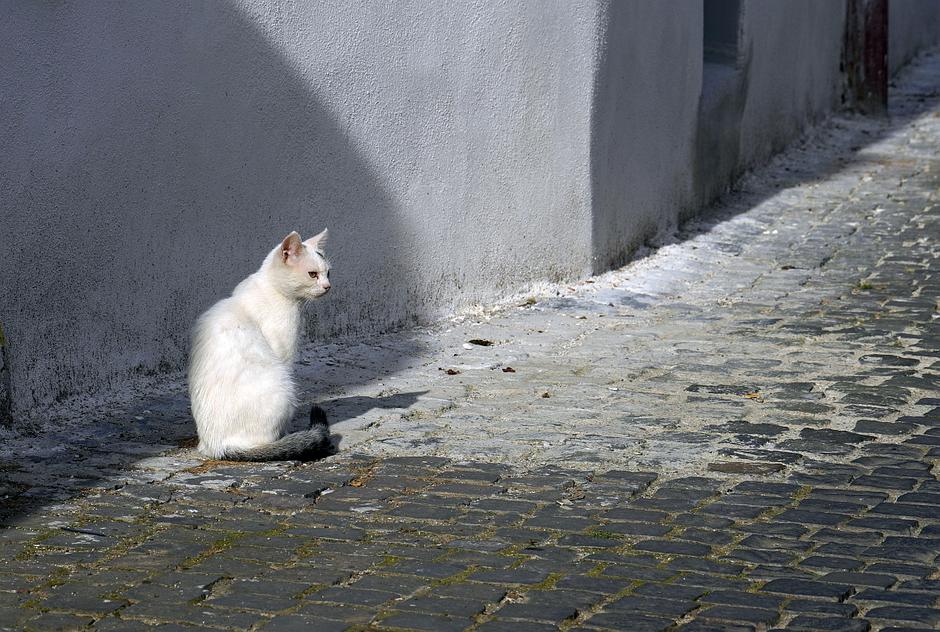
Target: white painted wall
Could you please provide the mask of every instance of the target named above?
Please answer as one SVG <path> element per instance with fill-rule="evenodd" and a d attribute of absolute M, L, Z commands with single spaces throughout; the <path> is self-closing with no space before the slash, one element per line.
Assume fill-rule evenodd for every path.
<path fill-rule="evenodd" d="M 106 387 L 143 372 L 181 367 L 193 318 L 255 268 L 269 249 L 293 228 L 307 235 L 329 226 L 334 290 L 315 310 L 314 334 L 387 329 L 505 293 L 530 279 L 578 277 L 590 269 L 589 119 L 598 6 L 593 2 L 492 0 L 485 2 L 267 2 L 247 0 L 241 2 L 111 3 L 5 3 L 0 6 L 0 215 L 3 219 L 0 320 L 9 342 L 15 409 L 20 412 L 82 389 Z"/>
<path fill-rule="evenodd" d="M 181 369 L 194 316 L 230 291 L 286 232 L 296 228 L 306 235 L 330 227 L 334 291 L 311 311 L 312 336 L 390 329 L 506 294 L 533 280 L 573 279 L 618 263 L 640 242 L 703 203 L 703 177 L 721 185 L 745 166 L 761 161 L 836 103 L 844 2 L 745 0 L 743 30 L 749 71 L 725 144 L 732 167 L 703 174 L 702 126 L 718 124 L 702 117 L 702 8 L 700 2 L 625 0 L 405 0 L 385 5 L 367 0 L 312 2 L 235 0 L 161 3 L 0 3 L 0 319 L 6 344 L 0 374 L 0 400 L 11 395 L 15 417 L 78 392 L 107 389 L 144 373 Z"/>

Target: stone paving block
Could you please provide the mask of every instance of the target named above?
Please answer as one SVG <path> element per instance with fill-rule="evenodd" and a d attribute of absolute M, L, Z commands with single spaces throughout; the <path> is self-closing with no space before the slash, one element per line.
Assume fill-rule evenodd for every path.
<path fill-rule="evenodd" d="M 725 560 L 738 561 L 754 564 L 788 565 L 796 559 L 795 555 L 788 552 L 776 550 L 746 549 L 740 548 L 731 551 L 721 559 Z"/>
<path fill-rule="evenodd" d="M 896 546 L 882 546 L 870 547 L 862 551 L 861 555 L 868 559 L 896 561 L 906 561 L 922 563 L 930 563 L 936 558 L 937 552 L 920 548 L 914 548 L 903 545 Z"/>
<path fill-rule="evenodd" d="M 903 579 L 907 576 L 919 578 L 923 578 L 932 573 L 934 567 L 926 565 L 922 565 L 899 562 L 878 562 L 876 561 L 868 566 L 865 571 L 878 574 L 880 573 L 896 575 Z"/>
<path fill-rule="evenodd" d="M 932 608 L 922 607 L 896 606 L 883 606 L 868 610 L 866 617 L 879 621 L 910 622 L 935 627 L 940 626 L 940 610 Z"/>
<path fill-rule="evenodd" d="M 528 585 L 541 583 L 547 579 L 551 574 L 550 570 L 519 567 L 514 568 L 500 569 L 481 569 L 471 573 L 467 578 L 474 581 L 501 584 L 521 584 Z"/>
<path fill-rule="evenodd" d="M 269 632 L 304 632 L 312 630 L 317 630 L 317 632 L 343 632 L 349 628 L 349 624 L 344 622 L 312 617 L 301 615 L 290 614 L 276 616 L 261 625 L 259 629 Z"/>
<path fill-rule="evenodd" d="M 940 504 L 940 493 L 911 492 L 913 493 L 903 494 L 898 497 L 898 503 L 909 503 L 933 505 L 935 506 Z"/>
<path fill-rule="evenodd" d="M 413 612 L 394 613 L 384 618 L 377 623 L 378 629 L 394 629 L 417 630 L 432 632 L 455 632 L 464 630 L 470 623 L 468 619 L 454 618 L 445 616 Z"/>
<path fill-rule="evenodd" d="M 700 598 L 701 602 L 770 610 L 778 610 L 784 602 L 784 598 L 779 597 L 772 595 L 766 595 L 737 591 L 719 591 L 713 591 Z"/>
<path fill-rule="evenodd" d="M 409 599 L 395 603 L 395 608 L 404 612 L 419 612 L 449 616 L 457 618 L 471 618 L 483 612 L 486 605 L 486 601 L 429 595 L 427 596 L 413 597 Z"/>
<path fill-rule="evenodd" d="M 852 482 L 852 486 L 894 490 L 912 490 L 916 485 L 918 479 L 910 478 L 903 478 L 884 476 L 866 475 L 855 478 Z"/>
<path fill-rule="evenodd" d="M 858 609 L 854 604 L 848 603 L 836 603 L 829 601 L 823 601 L 812 599 L 791 599 L 786 606 L 787 610 L 797 613 L 807 613 L 821 615 L 831 615 L 835 617 L 844 618 L 853 617 L 858 614 Z"/>
<path fill-rule="evenodd" d="M 861 619 L 850 619 L 820 616 L 801 615 L 791 620 L 785 629 L 790 630 L 794 630 L 802 632 L 867 632 L 871 629 L 871 625 L 867 620 Z"/>
<path fill-rule="evenodd" d="M 818 578 L 821 581 L 839 584 L 849 584 L 857 587 L 864 586 L 868 586 L 877 587 L 885 589 L 890 587 L 897 583 L 897 578 L 890 575 L 862 572 L 849 572 L 838 571 L 828 573 Z"/>
<path fill-rule="evenodd" d="M 720 589 L 725 590 L 746 590 L 752 587 L 751 581 L 744 579 L 738 579 L 700 573 L 686 572 L 674 580 L 677 585 L 688 586 L 705 587 L 714 590 Z"/>
<path fill-rule="evenodd" d="M 783 495 L 774 496 L 770 495 L 747 493 L 729 493 L 722 496 L 721 502 L 737 505 L 744 505 L 763 508 L 774 507 L 790 504 L 792 500 L 789 496 Z"/>
<path fill-rule="evenodd" d="M 592 606 L 600 602 L 600 596 L 570 591 L 553 590 L 547 592 L 531 591 L 527 594 L 524 602 L 513 602 L 503 605 L 495 614 L 502 619 L 517 619 L 548 622 L 559 624 L 573 619 L 583 612 L 588 612 Z"/>
<path fill-rule="evenodd" d="M 853 429 L 858 433 L 869 434 L 889 435 L 896 436 L 910 434 L 916 430 L 917 426 L 911 423 L 896 422 L 884 422 L 872 420 L 859 420 Z"/>
<path fill-rule="evenodd" d="M 791 566 L 767 564 L 761 564 L 749 568 L 747 572 L 747 577 L 752 581 L 769 581 L 775 579 L 799 579 L 799 578 L 812 580 L 816 578 L 816 573 L 805 569 L 795 568 Z"/>
<path fill-rule="evenodd" d="M 501 632 L 509 630 L 521 632 L 554 632 L 559 629 L 556 625 L 531 621 L 505 620 L 499 618 L 495 618 L 484 623 L 475 629 L 481 632 Z"/>
<path fill-rule="evenodd" d="M 407 504 L 402 504 L 388 511 L 388 514 L 395 517 L 403 518 L 435 520 L 445 521 L 453 519 L 460 515 L 460 510 L 448 507 L 431 506 L 417 503 L 411 503 Z"/>
<path fill-rule="evenodd" d="M 714 529 L 724 529 L 734 524 L 733 520 L 726 518 L 702 514 L 678 514 L 673 519 L 673 524 L 677 525 L 695 527 Z"/>
<path fill-rule="evenodd" d="M 745 565 L 741 564 L 731 563 L 724 560 L 703 559 L 703 558 L 679 556 L 672 559 L 665 566 L 672 570 L 689 570 L 704 573 L 712 573 L 731 576 L 743 573 L 745 569 Z"/>
<path fill-rule="evenodd" d="M 631 505 L 636 508 L 640 509 L 664 511 L 668 513 L 689 511 L 695 508 L 701 501 L 697 498 L 652 497 L 648 498 L 638 498 L 632 501 Z"/>
<path fill-rule="evenodd" d="M 810 497 L 799 502 L 798 507 L 801 510 L 836 512 L 846 514 L 856 514 L 865 511 L 868 507 L 864 504 L 837 501 L 830 498 L 822 498 Z"/>
<path fill-rule="evenodd" d="M 708 592 L 706 588 L 690 586 L 681 586 L 674 584 L 649 582 L 636 587 L 632 592 L 632 594 L 676 601 L 689 601 L 697 599 Z"/>
<path fill-rule="evenodd" d="M 873 589 L 866 589 L 850 597 L 854 601 L 863 602 L 867 601 L 874 602 L 888 602 L 898 604 L 929 607 L 936 603 L 936 597 L 926 593 L 898 591 L 892 591 Z"/>
<path fill-rule="evenodd" d="M 884 538 L 884 534 L 877 531 L 864 531 L 860 532 L 834 528 L 824 527 L 815 532 L 812 537 L 814 540 L 825 543 L 820 548 L 826 547 L 827 550 L 835 550 L 835 547 L 840 545 L 844 547 L 844 551 L 848 554 L 854 554 L 860 552 L 865 546 L 882 542 Z M 857 547 L 863 547 L 861 550 Z"/>
<path fill-rule="evenodd" d="M 586 627 L 580 629 L 593 630 L 600 628 L 616 630 L 629 630 L 637 632 L 662 632 L 672 625 L 673 619 L 626 610 L 609 611 L 605 610 L 595 614 L 585 621 Z M 580 628 L 572 628 L 576 630 Z"/>
<path fill-rule="evenodd" d="M 754 549 L 777 550 L 805 551 L 813 547 L 812 543 L 793 538 L 779 537 L 764 535 L 754 534 L 748 536 L 739 542 L 740 549 Z"/>
<path fill-rule="evenodd" d="M 525 521 L 525 526 L 532 528 L 538 528 L 576 532 L 580 532 L 588 528 L 596 522 L 590 518 L 570 517 L 544 514 L 539 516 L 538 514 Z"/>
<path fill-rule="evenodd" d="M 857 475 L 853 472 L 840 472 L 818 473 L 795 471 L 790 475 L 788 479 L 796 483 L 809 486 L 832 485 L 842 485 L 847 484 Z"/>
<path fill-rule="evenodd" d="M 633 581 L 647 580 L 648 581 L 666 581 L 675 578 L 679 572 L 672 570 L 663 569 L 647 566 L 628 564 L 609 564 L 604 567 L 600 576 L 604 578 L 615 578 Z"/>
<path fill-rule="evenodd" d="M 89 587 L 82 585 L 77 586 L 68 585 L 55 588 L 49 592 L 49 596 L 42 600 L 41 607 L 50 610 L 89 615 L 102 616 L 120 609 L 129 604 L 127 600 L 105 596 L 102 587 Z"/>
<path fill-rule="evenodd" d="M 882 518 L 873 516 L 853 519 L 847 522 L 845 526 L 862 529 L 870 529 L 881 532 L 901 532 L 908 533 L 912 532 L 918 528 L 919 524 L 918 520 Z"/>
<path fill-rule="evenodd" d="M 826 583 L 796 579 L 775 579 L 764 585 L 761 590 L 765 592 L 778 593 L 787 595 L 806 596 L 834 599 L 841 601 L 853 593 L 851 585 Z"/>
<path fill-rule="evenodd" d="M 357 624 L 366 624 L 374 618 L 378 610 L 363 606 L 349 606 L 333 604 L 315 603 L 307 603 L 295 612 L 307 619 L 331 622 L 336 621 L 341 622 L 348 627 Z"/>
<path fill-rule="evenodd" d="M 756 625 L 770 625 L 774 623 L 779 619 L 780 615 L 776 610 L 768 610 L 738 606 L 721 605 L 705 608 L 695 614 L 704 619 L 711 619 L 722 620 L 737 623 L 750 623 Z"/>
<path fill-rule="evenodd" d="M 273 613 L 289 609 L 300 604 L 299 601 L 288 596 L 280 596 L 268 594 L 259 594 L 233 591 L 231 593 L 211 598 L 205 601 L 206 605 L 215 608 L 221 608 L 239 610 L 252 610 L 267 613 Z"/>
<path fill-rule="evenodd" d="M 711 551 L 711 547 L 706 545 L 686 542 L 665 540 L 646 540 L 633 545 L 636 550 L 675 555 L 701 556 L 708 555 Z"/>
<path fill-rule="evenodd" d="M 757 629 L 755 626 L 743 623 L 713 622 L 705 620 L 694 620 L 675 628 L 684 632 L 753 632 Z"/>
<path fill-rule="evenodd" d="M 624 579 L 613 579 L 599 576 L 589 575 L 571 575 L 560 578 L 555 584 L 555 587 L 561 590 L 566 590 L 581 591 L 609 595 L 619 592 L 631 584 L 630 580 Z"/>
<path fill-rule="evenodd" d="M 859 560 L 843 557 L 839 557 L 820 555 L 815 555 L 803 559 L 799 563 L 800 566 L 805 568 L 827 570 L 831 569 L 840 570 L 851 571 L 860 569 L 865 564 Z"/>
<path fill-rule="evenodd" d="M 604 610 L 610 612 L 637 612 L 661 615 L 666 615 L 678 618 L 698 607 L 694 601 L 664 599 L 638 595 L 628 595 L 610 603 L 604 606 Z"/>
<path fill-rule="evenodd" d="M 777 520 L 795 522 L 799 524 L 805 524 L 835 526 L 846 522 L 852 518 L 852 516 L 843 514 L 817 511 L 807 511 L 795 509 L 788 509 L 775 517 Z"/>
<path fill-rule="evenodd" d="M 433 580 L 406 575 L 379 574 L 377 573 L 363 576 L 350 585 L 360 589 L 375 590 L 393 593 L 400 596 L 408 595 L 422 588 L 428 587 Z"/>
<path fill-rule="evenodd" d="M 736 519 L 752 519 L 757 517 L 768 509 L 764 506 L 738 505 L 721 502 L 717 502 L 702 508 L 703 513 L 732 517 Z"/>
<path fill-rule="evenodd" d="M 904 460 L 899 462 L 876 467 L 870 472 L 874 476 L 900 478 L 911 478 L 918 482 L 928 474 L 931 468 L 928 464 L 917 461 Z"/>
<path fill-rule="evenodd" d="M 25 629 L 32 630 L 76 630 L 88 627 L 95 620 L 91 617 L 64 613 L 43 613 L 24 622 Z"/>
<path fill-rule="evenodd" d="M 390 572 L 401 574 L 415 575 L 427 579 L 444 579 L 456 575 L 465 571 L 468 566 L 461 565 L 449 564 L 445 562 L 436 562 L 416 560 L 407 560 L 390 565 L 386 570 Z"/>
<path fill-rule="evenodd" d="M 519 514 L 528 513 L 534 510 L 538 507 L 537 503 L 521 499 L 497 497 L 488 497 L 490 498 L 474 499 L 469 505 L 477 510 L 504 512 Z"/>
<path fill-rule="evenodd" d="M 375 590 L 369 590 L 352 587 L 334 587 L 312 593 L 307 599 L 311 601 L 325 602 L 351 606 L 363 606 L 368 607 L 381 605 L 398 597 L 395 593 Z"/>

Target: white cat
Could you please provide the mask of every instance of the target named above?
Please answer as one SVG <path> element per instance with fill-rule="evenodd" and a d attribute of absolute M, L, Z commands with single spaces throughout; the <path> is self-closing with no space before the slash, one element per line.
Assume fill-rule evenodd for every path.
<path fill-rule="evenodd" d="M 302 305 L 305 301 L 322 297 L 330 290 L 329 265 L 322 251 L 327 235 L 325 231 L 303 242 L 297 232 L 292 232 L 267 255 L 259 270 L 238 284 L 231 296 L 216 303 L 199 318 L 194 328 L 189 370 L 189 384 L 192 410 L 199 437 L 198 451 L 211 458 L 233 460 L 281 460 L 304 459 L 328 453 L 331 448 L 326 414 L 316 405 L 310 410 L 310 429 L 282 436 L 295 410 L 295 387 L 292 376 L 292 364 L 299 338 Z"/>

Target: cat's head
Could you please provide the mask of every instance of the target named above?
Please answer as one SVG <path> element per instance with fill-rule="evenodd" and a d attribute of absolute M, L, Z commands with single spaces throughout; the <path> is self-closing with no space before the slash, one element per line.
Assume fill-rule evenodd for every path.
<path fill-rule="evenodd" d="M 317 235 L 302 242 L 300 235 L 295 231 L 286 236 L 274 253 L 273 262 L 276 267 L 281 286 L 299 300 L 320 298 L 330 290 L 331 284 L 329 279 L 330 265 L 325 256 L 323 250 L 328 234 L 326 229 Z"/>

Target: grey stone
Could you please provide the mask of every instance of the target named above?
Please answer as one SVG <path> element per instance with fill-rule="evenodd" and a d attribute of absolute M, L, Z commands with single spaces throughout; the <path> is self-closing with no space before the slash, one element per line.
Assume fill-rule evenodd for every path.
<path fill-rule="evenodd" d="M 896 606 L 885 606 L 870 609 L 865 615 L 872 619 L 911 622 L 933 626 L 940 625 L 940 610 L 932 608 Z"/>
<path fill-rule="evenodd" d="M 791 620 L 786 629 L 809 632 L 867 632 L 872 628 L 868 621 L 861 619 L 853 619 L 819 616 L 800 615 Z"/>
<path fill-rule="evenodd" d="M 792 595 L 807 596 L 827 598 L 834 598 L 841 601 L 853 592 L 851 586 L 843 584 L 835 584 L 795 579 L 776 579 L 769 582 L 762 587 L 762 591 Z"/>
<path fill-rule="evenodd" d="M 696 614 L 705 619 L 713 619 L 724 620 L 736 623 L 752 623 L 756 625 L 769 625 L 775 623 L 780 617 L 779 613 L 775 610 L 766 610 L 746 607 L 726 605 L 719 605 L 704 609 Z"/>

